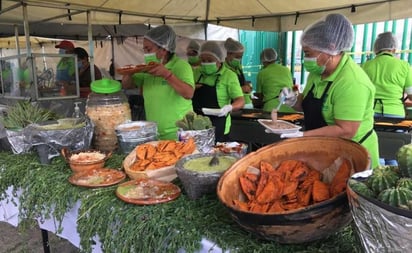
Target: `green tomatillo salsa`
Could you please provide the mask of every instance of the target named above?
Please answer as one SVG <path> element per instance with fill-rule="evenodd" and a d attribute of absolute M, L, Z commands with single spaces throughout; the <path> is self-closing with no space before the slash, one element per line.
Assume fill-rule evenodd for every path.
<path fill-rule="evenodd" d="M 219 162 L 217 165 L 211 166 L 209 164 L 213 156 L 207 156 L 205 157 L 201 157 L 193 159 L 191 159 L 184 163 L 183 167 L 188 170 L 196 172 L 207 173 L 221 172 L 226 170 L 227 169 L 237 160 L 235 157 L 227 156 L 218 156 Z"/>

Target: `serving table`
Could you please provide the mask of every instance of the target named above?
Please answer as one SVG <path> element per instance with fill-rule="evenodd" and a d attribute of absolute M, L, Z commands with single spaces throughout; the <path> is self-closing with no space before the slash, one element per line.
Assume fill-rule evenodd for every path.
<path fill-rule="evenodd" d="M 256 150 L 258 148 L 281 140 L 279 134 L 266 133 L 264 127 L 258 123 L 257 119 L 270 119 L 270 113 L 268 113 L 258 109 L 243 109 L 231 114 L 232 120 L 232 126 L 230 134 L 230 138 L 235 141 L 243 142 L 248 144 L 250 151 Z M 396 159 L 396 153 L 401 146 L 412 142 L 412 121 L 397 119 L 381 118 L 375 120 L 374 128 L 378 136 L 380 157 L 387 159 Z M 289 121 L 295 124 L 304 127 L 303 115 L 301 119 Z M 280 113 L 279 116 L 292 115 L 289 113 Z"/>
<path fill-rule="evenodd" d="M 194 201 L 189 199 L 184 192 L 180 197 L 171 202 L 155 205 L 142 206 L 125 203 L 115 196 L 115 186 L 93 189 L 73 186 L 67 181 L 71 174 L 70 168 L 61 157 L 54 158 L 49 165 L 40 164 L 35 154 L 15 155 L 1 151 L 0 156 L 0 221 L 5 221 L 15 226 L 27 219 L 37 220 L 41 228 L 65 238 L 85 252 L 219 252 L 234 249 L 238 252 L 291 252 L 308 251 L 316 252 L 320 250 L 327 252 L 359 252 L 359 245 L 356 241 L 350 226 L 317 242 L 295 245 L 282 245 L 274 242 L 261 240 L 254 235 L 241 229 L 234 221 L 227 210 L 218 200 L 215 194 L 211 194 Z M 119 168 L 125 155 L 115 154 L 106 163 L 106 167 Z M 182 188 L 181 183 L 177 180 L 173 182 Z"/>

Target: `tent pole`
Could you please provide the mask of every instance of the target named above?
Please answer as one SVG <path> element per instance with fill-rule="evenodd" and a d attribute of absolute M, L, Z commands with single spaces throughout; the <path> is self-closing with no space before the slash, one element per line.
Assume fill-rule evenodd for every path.
<path fill-rule="evenodd" d="M 204 24 L 204 38 L 206 42 L 208 39 L 208 35 L 207 37 L 208 33 L 208 24 L 206 21 Z"/>
<path fill-rule="evenodd" d="M 24 30 L 26 42 L 26 46 L 27 56 L 28 57 L 32 58 L 31 57 L 30 37 L 29 24 L 28 19 L 27 6 L 28 5 L 24 4 L 22 6 L 23 11 L 23 15 L 24 19 L 23 22 L 24 26 Z"/>
<path fill-rule="evenodd" d="M 19 35 L 18 26 L 16 25 L 14 25 L 15 37 L 15 41 L 16 45 L 17 55 L 20 55 L 21 53 L 20 48 Z M 21 59 L 22 58 L 18 57 L 18 66 L 21 66 Z"/>
<path fill-rule="evenodd" d="M 95 81 L 95 77 L 94 60 L 94 49 L 92 35 L 92 27 L 90 17 L 90 11 L 87 11 L 87 15 L 88 33 L 88 38 L 90 55 L 89 56 L 90 68 L 91 80 L 92 82 Z"/>
<path fill-rule="evenodd" d="M 26 60 L 27 64 L 27 68 L 29 69 L 30 85 L 30 98 L 33 99 L 33 86 L 34 88 L 35 97 L 37 100 L 37 79 L 35 75 L 35 69 L 32 54 L 30 42 L 30 34 L 28 17 L 27 4 L 23 2 L 22 6 L 23 16 L 23 20 L 24 30 L 26 42 L 26 52 L 27 56 Z M 21 96 L 24 94 L 20 94 Z M 20 65 L 19 68 L 21 67 Z"/>
<path fill-rule="evenodd" d="M 113 36 L 111 36 L 111 53 L 112 55 L 110 67 L 110 73 L 112 77 L 112 79 L 116 80 L 115 79 L 115 73 L 114 69 L 115 63 L 115 57 L 114 59 L 115 55 L 114 40 Z"/>

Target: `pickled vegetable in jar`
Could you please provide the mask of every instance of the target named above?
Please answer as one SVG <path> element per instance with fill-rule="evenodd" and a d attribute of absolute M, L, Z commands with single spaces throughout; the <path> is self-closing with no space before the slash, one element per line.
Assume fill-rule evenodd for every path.
<path fill-rule="evenodd" d="M 115 129 L 120 124 L 131 121 L 131 110 L 126 96 L 121 89 L 121 83 L 117 81 L 109 79 L 103 79 L 101 80 L 97 80 L 91 83 L 91 92 L 88 96 L 87 100 L 85 113 L 95 125 L 92 143 L 94 148 L 103 151 L 115 151 L 118 147 L 118 141 Z"/>

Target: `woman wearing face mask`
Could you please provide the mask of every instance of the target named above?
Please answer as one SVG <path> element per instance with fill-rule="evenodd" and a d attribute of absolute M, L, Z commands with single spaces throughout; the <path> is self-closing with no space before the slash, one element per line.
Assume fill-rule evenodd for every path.
<path fill-rule="evenodd" d="M 277 57 L 277 51 L 273 48 L 266 48 L 260 53 L 260 58 L 263 68 L 257 73 L 257 87 L 255 95 L 260 98 L 263 103 L 263 111 L 270 112 L 278 106 L 279 102 L 278 98 L 281 90 L 284 87 L 293 88 L 293 83 L 292 76 L 290 70 L 285 66 L 276 63 Z M 280 112 L 296 112 L 288 106 L 282 105 L 280 108 Z"/>
<path fill-rule="evenodd" d="M 193 68 L 198 68 L 200 65 L 200 56 L 199 58 L 200 44 L 195 40 L 191 40 L 188 45 L 186 49 L 186 54 L 188 61 L 188 62 L 192 67 Z"/>
<path fill-rule="evenodd" d="M 146 120 L 156 122 L 158 127 L 159 138 L 163 140 L 177 140 L 177 129 L 175 122 L 183 118 L 186 113 L 193 110 L 191 101 L 194 91 L 194 84 L 192 68 L 186 61 L 177 57 L 175 53 L 176 43 L 176 34 L 170 26 L 162 25 L 148 31 L 144 37 L 143 44 L 144 55 L 146 64 L 153 62 L 159 63 L 155 67 L 151 68 L 145 73 L 137 73 L 133 75 L 124 75 L 122 79 L 122 84 L 125 89 L 137 86 L 142 87 Z"/>
<path fill-rule="evenodd" d="M 297 95 L 289 88 L 284 88 L 280 95 L 286 98 L 285 103 L 297 110 L 304 112 L 305 122 L 305 131 L 291 134 L 281 134 L 282 138 L 309 136 L 331 136 L 347 138 L 360 143 L 369 151 L 372 169 L 379 165 L 378 137 L 373 128 L 374 124 L 374 112 L 373 108 L 375 92 L 375 87 L 366 74 L 344 51 L 350 49 L 353 43 L 353 31 L 351 22 L 344 16 L 340 14 L 330 14 L 321 20 L 314 23 L 304 30 L 301 37 L 301 44 L 305 56 L 303 64 L 305 69 L 310 73 L 308 77 L 306 85 L 302 94 Z"/>
<path fill-rule="evenodd" d="M 241 63 L 244 51 L 244 46 L 239 42 L 231 38 L 229 38 L 224 42 L 224 46 L 226 50 L 226 56 L 224 66 L 236 73 L 243 92 L 246 104 L 251 104 L 252 102 L 249 94 L 251 93 L 252 87 L 249 82 L 246 81 L 243 71 Z"/>
<path fill-rule="evenodd" d="M 84 98 L 88 98 L 87 97 L 90 92 L 90 85 L 92 81 L 91 76 L 89 57 L 89 56 L 86 50 L 80 47 L 76 47 L 73 52 L 77 55 L 78 61 L 77 60 L 78 67 L 79 82 L 80 92 L 80 97 Z M 94 80 L 98 80 L 102 79 L 102 75 L 100 70 L 99 69 L 95 64 L 94 66 Z"/>
<path fill-rule="evenodd" d="M 202 45 L 200 51 L 201 67 L 194 72 L 196 84 L 196 89 L 192 100 L 194 111 L 199 114 L 202 114 L 202 108 L 221 108 L 220 115 L 208 115 L 215 129 L 215 139 L 219 142 L 224 142 L 229 140 L 228 136 L 230 131 L 231 123 L 230 112 L 243 108 L 244 104 L 244 100 L 237 76 L 222 63 L 223 53 L 217 42 L 208 41 Z"/>

